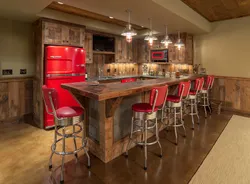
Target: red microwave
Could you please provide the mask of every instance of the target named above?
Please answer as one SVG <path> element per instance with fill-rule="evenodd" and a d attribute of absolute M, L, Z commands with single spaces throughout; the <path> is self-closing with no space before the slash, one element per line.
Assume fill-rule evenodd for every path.
<path fill-rule="evenodd" d="M 156 62 L 168 62 L 168 50 L 166 49 L 162 50 L 151 50 L 151 61 Z"/>

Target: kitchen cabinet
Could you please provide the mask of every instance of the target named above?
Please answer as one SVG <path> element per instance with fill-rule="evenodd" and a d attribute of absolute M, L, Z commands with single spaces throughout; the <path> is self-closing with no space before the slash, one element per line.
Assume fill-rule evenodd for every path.
<path fill-rule="evenodd" d="M 137 45 L 133 44 L 134 40 L 130 43 L 127 42 L 125 38 L 126 37 L 116 37 L 115 44 L 115 62 L 119 63 L 120 62 L 127 62 L 125 63 L 132 62 L 136 62 L 135 54 L 134 49 L 136 46 Z"/>
<path fill-rule="evenodd" d="M 137 62 L 140 63 L 145 63 L 150 62 L 150 47 L 149 47 L 147 42 L 145 41 L 143 40 L 145 39 L 138 39 L 137 42 Z"/>
<path fill-rule="evenodd" d="M 93 63 L 93 34 L 88 32 L 86 32 L 85 35 L 84 46 L 86 53 L 86 63 Z"/>
<path fill-rule="evenodd" d="M 58 23 L 50 22 L 43 22 L 44 32 L 44 43 L 47 44 L 66 45 L 78 46 L 82 47 L 84 45 L 85 29 L 81 27 L 71 26 Z"/>

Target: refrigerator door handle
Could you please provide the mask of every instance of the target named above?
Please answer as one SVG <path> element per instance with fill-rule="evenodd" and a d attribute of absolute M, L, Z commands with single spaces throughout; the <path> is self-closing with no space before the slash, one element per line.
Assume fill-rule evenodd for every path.
<path fill-rule="evenodd" d="M 79 64 L 81 65 L 75 65 L 78 67 L 85 67 L 85 65 L 83 64 Z"/>
<path fill-rule="evenodd" d="M 49 78 L 58 77 L 62 77 L 65 76 L 63 77 L 72 76 L 83 76 L 86 74 L 82 73 L 73 73 L 69 74 L 47 74 L 46 77 Z"/>

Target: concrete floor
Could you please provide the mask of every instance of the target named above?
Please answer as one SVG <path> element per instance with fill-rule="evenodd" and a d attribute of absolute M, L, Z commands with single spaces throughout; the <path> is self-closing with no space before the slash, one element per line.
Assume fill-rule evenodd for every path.
<path fill-rule="evenodd" d="M 163 131 L 160 132 L 161 142 L 163 149 L 163 158 L 158 158 L 159 149 L 157 145 L 150 146 L 148 157 L 148 172 L 143 171 L 143 161 L 144 157 L 143 150 L 138 147 L 134 148 L 129 151 L 129 157 L 126 159 L 123 155 L 117 158 L 107 164 L 105 164 L 91 154 L 91 159 L 92 165 L 91 169 L 87 169 L 87 160 L 83 153 L 83 151 L 79 153 L 79 161 L 77 164 L 73 156 L 66 156 L 65 173 L 65 183 L 75 184 L 80 183 L 93 183 L 100 184 L 105 183 L 109 184 L 136 183 L 170 183 L 177 184 L 188 183 L 211 149 L 230 119 L 232 115 L 231 113 L 223 113 L 219 115 L 214 114 L 207 119 L 201 118 L 200 125 L 196 124 L 194 132 L 191 129 L 191 121 L 189 117 L 185 117 L 185 121 L 187 132 L 187 138 L 180 136 L 178 147 L 171 142 L 174 141 L 174 133 L 170 130 L 169 132 Z M 61 160 L 60 156 L 55 155 L 53 158 L 53 167 L 52 171 L 48 171 L 48 162 L 50 154 L 50 147 L 52 143 L 54 131 L 47 131 L 37 128 L 25 123 L 0 123 L 0 183 L 16 184 L 17 183 L 28 184 L 45 183 L 43 184 L 54 183 L 59 183 L 60 179 L 60 168 Z M 73 140 L 68 140 L 66 143 L 68 151 L 73 149 Z"/>

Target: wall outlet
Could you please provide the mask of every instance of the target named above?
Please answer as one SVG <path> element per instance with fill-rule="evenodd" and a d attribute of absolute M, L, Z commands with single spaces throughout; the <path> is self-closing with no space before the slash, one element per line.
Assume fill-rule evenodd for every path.
<path fill-rule="evenodd" d="M 27 74 L 27 69 L 20 69 L 20 74 Z"/>
<path fill-rule="evenodd" d="M 11 69 L 3 69 L 2 71 L 2 75 L 12 75 L 13 74 L 13 70 Z"/>

